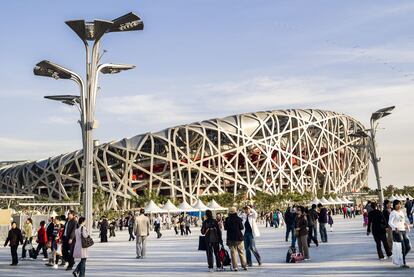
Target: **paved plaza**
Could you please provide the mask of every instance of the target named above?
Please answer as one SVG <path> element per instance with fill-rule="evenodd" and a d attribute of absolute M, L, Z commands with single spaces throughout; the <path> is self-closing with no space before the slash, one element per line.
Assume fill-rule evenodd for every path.
<path fill-rule="evenodd" d="M 262 236 L 255 242 L 263 258 L 263 264 L 260 268 L 256 264 L 246 272 L 230 272 L 228 269 L 224 272 L 208 273 L 205 252 L 197 251 L 199 228 L 193 228 L 193 233 L 187 237 L 175 236 L 172 230 L 164 230 L 162 238 L 158 240 L 153 232 L 148 242 L 147 258 L 143 260 L 135 260 L 135 242 L 128 242 L 128 231 L 117 232 L 117 238 L 111 238 L 108 244 L 99 244 L 97 234 L 93 233 L 97 243 L 91 248 L 90 257 L 87 261 L 87 276 L 119 276 L 123 277 L 136 276 L 242 276 L 366 276 L 414 276 L 414 253 L 408 253 L 407 264 L 413 267 L 407 270 L 402 270 L 393 265 L 391 261 L 378 261 L 374 241 L 371 235 L 367 238 L 365 228 L 362 227 L 362 218 L 347 220 L 340 217 L 335 217 L 334 231 L 328 233 L 329 242 L 317 248 L 312 246 L 310 250 L 311 261 L 297 264 L 285 264 L 284 260 L 289 243 L 284 241 L 284 229 L 277 229 L 261 227 Z M 62 268 L 54 269 L 46 267 L 41 259 L 36 261 L 21 261 L 17 267 L 10 267 L 10 251 L 8 247 L 0 249 L 0 276 L 40 276 L 44 277 L 53 276 L 72 276 L 71 272 L 66 271 Z M 414 241 L 413 231 L 409 237 Z"/>

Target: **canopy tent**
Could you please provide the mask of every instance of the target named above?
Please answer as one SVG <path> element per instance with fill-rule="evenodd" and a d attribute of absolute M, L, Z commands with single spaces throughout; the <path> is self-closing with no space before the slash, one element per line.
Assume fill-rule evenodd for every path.
<path fill-rule="evenodd" d="M 165 211 L 158 206 L 157 206 L 153 200 L 151 200 L 147 205 L 145 208 L 145 213 L 153 214 L 156 213 L 165 213 Z"/>
<path fill-rule="evenodd" d="M 192 212 L 197 211 L 199 210 L 195 209 L 191 206 L 185 201 L 183 201 L 178 207 L 179 210 L 183 212 Z"/>
<path fill-rule="evenodd" d="M 320 200 L 320 204 L 321 203 L 324 205 L 329 205 L 330 204 L 328 200 L 324 197 L 323 196 Z"/>
<path fill-rule="evenodd" d="M 167 202 L 162 208 L 165 212 L 170 213 L 178 213 L 182 211 L 176 207 L 169 199 Z"/>
<path fill-rule="evenodd" d="M 337 196 L 335 199 L 335 201 L 339 204 L 346 204 L 348 203 L 344 202 L 345 201 Z"/>
<path fill-rule="evenodd" d="M 209 209 L 209 207 L 207 207 L 199 198 L 196 203 L 197 204 L 192 205 L 194 206 L 192 207 L 198 211 L 205 211 Z"/>
<path fill-rule="evenodd" d="M 397 199 L 394 195 L 392 195 L 387 199 L 392 202 L 393 201 Z"/>
<path fill-rule="evenodd" d="M 214 199 L 208 203 L 208 206 L 207 204 L 208 209 L 213 210 L 226 210 L 228 209 L 221 206 L 220 206 Z"/>
<path fill-rule="evenodd" d="M 330 196 L 327 201 L 331 204 L 335 205 L 339 204 L 341 203 L 339 203 L 332 198 L 332 196 Z"/>
<path fill-rule="evenodd" d="M 315 204 L 316 205 L 320 203 L 320 200 L 316 197 L 310 202 L 310 206 L 311 205 Z"/>
<path fill-rule="evenodd" d="M 345 196 L 342 198 L 344 203 L 348 204 L 352 204 L 355 202 L 348 200 Z"/>

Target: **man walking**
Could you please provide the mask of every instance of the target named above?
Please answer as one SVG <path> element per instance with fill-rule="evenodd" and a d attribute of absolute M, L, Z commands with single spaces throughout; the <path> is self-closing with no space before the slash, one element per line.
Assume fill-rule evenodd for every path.
<path fill-rule="evenodd" d="M 136 258 L 139 259 L 143 259 L 146 255 L 146 240 L 149 235 L 150 229 L 150 222 L 147 216 L 145 216 L 145 211 L 144 209 L 140 209 L 140 215 L 135 218 L 135 224 L 136 246 L 136 254 L 137 254 Z"/>
<path fill-rule="evenodd" d="M 406 198 L 405 208 L 406 208 L 407 217 L 409 220 L 410 224 L 413 224 L 413 213 L 412 215 L 413 211 L 412 212 L 413 205 L 413 201 L 408 198 Z"/>
<path fill-rule="evenodd" d="M 388 200 L 384 200 L 384 203 L 383 208 L 384 206 L 383 213 L 382 211 L 385 220 L 386 226 L 387 241 L 390 252 L 392 252 L 393 240 L 393 236 L 391 227 L 389 225 L 389 221 L 391 210 L 392 212 L 391 206 L 391 202 Z"/>
<path fill-rule="evenodd" d="M 160 230 L 161 230 L 161 224 L 162 220 L 160 214 L 158 214 L 155 220 L 154 225 L 154 229 L 157 234 L 157 237 L 158 239 L 161 238 L 162 234 Z"/>
<path fill-rule="evenodd" d="M 129 237 L 129 241 L 134 241 L 135 239 L 135 237 L 133 233 L 134 229 L 134 218 L 131 213 L 128 218 L 128 227 Z"/>
<path fill-rule="evenodd" d="M 384 255 L 381 248 L 381 241 L 388 257 L 392 255 L 391 251 L 389 250 L 389 246 L 386 237 L 386 226 L 387 226 L 385 218 L 382 212 L 378 210 L 375 202 L 371 202 L 372 211 L 368 213 L 368 220 L 367 235 L 370 235 L 371 229 L 376 244 L 377 252 L 378 256 L 380 260 L 385 260 Z"/>
<path fill-rule="evenodd" d="M 320 203 L 318 204 L 319 212 L 318 218 L 320 231 L 321 241 L 325 243 L 328 241 L 326 229 L 326 225 L 328 220 L 328 213 L 326 208 Z"/>
<path fill-rule="evenodd" d="M 243 244 L 244 238 L 242 232 L 243 228 L 244 229 L 242 220 L 237 214 L 237 210 L 234 206 L 229 209 L 229 215 L 226 219 L 224 224 L 224 228 L 227 232 L 227 244 L 230 248 L 232 267 L 234 271 L 238 271 L 237 255 L 238 253 L 240 261 L 243 269 L 247 271 L 247 266 L 246 259 L 244 253 L 244 242 Z"/>
<path fill-rule="evenodd" d="M 252 265 L 252 260 L 251 253 L 252 251 L 260 267 L 261 263 L 262 264 L 260 255 L 255 245 L 255 238 L 261 236 L 256 222 L 257 218 L 257 212 L 249 206 L 244 207 L 244 213 L 240 214 L 243 221 L 244 231 L 244 240 L 246 255 L 247 263 L 250 268 Z"/>
<path fill-rule="evenodd" d="M 77 227 L 77 222 L 75 218 L 75 211 L 71 210 L 70 210 L 67 217 L 68 217 L 66 222 L 64 226 L 64 230 L 62 238 L 62 253 L 64 261 L 68 264 L 66 269 L 67 271 L 71 270 L 73 266 L 75 263 L 73 256 L 73 252 L 75 235 L 75 231 Z"/>
<path fill-rule="evenodd" d="M 289 234 L 292 233 L 291 247 L 295 247 L 296 242 L 295 229 L 295 222 L 296 216 L 294 212 L 292 212 L 290 207 L 288 206 L 285 213 L 284 218 L 285 218 L 286 230 L 285 240 L 287 243 L 289 236 Z"/>
<path fill-rule="evenodd" d="M 17 226 L 16 222 L 12 222 L 11 227 L 11 229 L 9 230 L 7 238 L 5 242 L 4 247 L 6 247 L 8 243 L 10 245 L 12 260 L 11 266 L 16 266 L 18 263 L 18 259 L 17 250 L 19 243 L 23 245 L 23 237 L 21 231 Z"/>

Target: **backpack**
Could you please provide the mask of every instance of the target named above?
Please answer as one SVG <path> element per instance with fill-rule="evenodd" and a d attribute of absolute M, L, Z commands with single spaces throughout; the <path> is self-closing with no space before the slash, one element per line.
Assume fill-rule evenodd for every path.
<path fill-rule="evenodd" d="M 220 260 L 223 266 L 229 266 L 231 263 L 231 259 L 229 254 L 227 250 L 222 246 L 221 245 L 218 255 Z"/>
<path fill-rule="evenodd" d="M 302 261 L 304 258 L 302 254 L 297 251 L 295 247 L 289 247 L 286 257 L 286 263 L 296 263 Z"/>

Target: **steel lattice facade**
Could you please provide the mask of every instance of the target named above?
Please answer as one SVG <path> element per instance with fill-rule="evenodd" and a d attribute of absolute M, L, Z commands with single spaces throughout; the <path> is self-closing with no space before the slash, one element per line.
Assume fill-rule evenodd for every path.
<path fill-rule="evenodd" d="M 94 186 L 99 187 L 109 195 L 108 207 L 119 208 L 122 201 L 149 189 L 173 198 L 184 198 L 192 204 L 200 195 L 228 192 L 236 194 L 240 189 L 253 196 L 257 190 L 276 195 L 284 190 L 301 192 L 308 191 L 314 193 L 321 188 L 325 193 L 333 192 L 337 193 L 357 191 L 367 183 L 369 160 L 368 150 L 362 147 L 365 143 L 364 139 L 348 136 L 365 126 L 349 116 L 328 111 L 310 110 L 282 110 L 261 112 L 238 115 L 169 128 L 157 133 L 148 133 L 130 138 L 97 146 L 94 151 Z M 50 199 L 62 199 L 68 196 L 68 191 L 80 190 L 81 186 L 82 150 L 34 162 L 26 162 L 0 168 L 0 184 L 2 193 L 28 194 L 43 194 Z"/>

